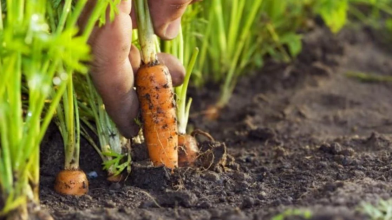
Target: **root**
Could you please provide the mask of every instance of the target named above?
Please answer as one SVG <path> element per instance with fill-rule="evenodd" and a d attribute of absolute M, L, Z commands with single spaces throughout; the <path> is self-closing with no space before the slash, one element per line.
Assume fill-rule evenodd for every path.
<path fill-rule="evenodd" d="M 160 206 L 160 205 L 152 195 L 147 192 L 143 190 L 140 190 L 140 192 L 141 192 L 147 196 L 147 197 L 151 199 L 154 204 L 159 208 L 162 208 L 162 206 Z"/>
<path fill-rule="evenodd" d="M 191 134 L 191 136 L 195 137 L 196 139 L 196 135 L 201 135 L 207 138 L 208 139 L 210 140 L 208 141 L 215 142 L 215 139 L 207 132 L 203 131 L 199 129 L 195 129 Z"/>

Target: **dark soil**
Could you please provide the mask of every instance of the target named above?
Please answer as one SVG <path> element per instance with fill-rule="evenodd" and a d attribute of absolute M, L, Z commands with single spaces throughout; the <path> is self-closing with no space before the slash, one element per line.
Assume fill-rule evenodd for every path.
<path fill-rule="evenodd" d="M 358 209 L 362 202 L 376 202 L 380 199 L 392 198 L 392 153 L 392 86 L 386 82 L 368 83 L 346 76 L 347 71 L 358 71 L 371 74 L 392 75 L 392 54 L 387 52 L 367 29 L 347 30 L 336 36 L 323 29 L 317 29 L 306 35 L 304 42 L 304 49 L 300 56 L 290 64 L 268 62 L 262 70 L 241 79 L 227 108 L 223 109 L 221 116 L 216 122 L 204 119 L 202 111 L 215 101 L 218 92 L 217 86 L 200 89 L 192 88 L 191 95 L 194 99 L 190 126 L 210 132 L 218 142 L 210 143 L 200 138 L 202 145 L 215 155 L 211 169 L 197 168 L 186 168 L 177 170 L 173 173 L 161 167 L 155 168 L 149 163 L 143 145 L 135 145 L 133 151 L 133 170 L 125 183 L 108 183 L 97 154 L 86 142 L 82 143 L 81 167 L 86 173 L 97 172 L 98 176 L 90 179 L 90 191 L 88 195 L 77 198 L 60 196 L 52 190 L 56 173 L 61 169 L 63 159 L 61 137 L 55 129 L 49 132 L 42 148 L 41 191 L 41 204 L 57 219 L 268 219 L 288 209 L 311 209 L 313 219 L 367 219 Z"/>

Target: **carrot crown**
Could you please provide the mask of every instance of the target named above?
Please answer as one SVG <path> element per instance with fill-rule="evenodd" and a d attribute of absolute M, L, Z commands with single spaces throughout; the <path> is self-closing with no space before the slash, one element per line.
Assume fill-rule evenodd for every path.
<path fill-rule="evenodd" d="M 140 44 L 141 52 L 141 59 L 144 64 L 154 65 L 158 63 L 156 50 L 155 45 L 154 31 L 151 19 L 147 0 L 135 0 L 137 20 L 138 30 L 138 36 Z"/>

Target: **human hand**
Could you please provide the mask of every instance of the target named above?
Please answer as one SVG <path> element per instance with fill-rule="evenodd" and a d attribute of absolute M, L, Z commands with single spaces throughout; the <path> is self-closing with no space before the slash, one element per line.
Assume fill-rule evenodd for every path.
<path fill-rule="evenodd" d="M 134 13 L 131 0 L 123 0 L 118 6 L 119 13 L 115 16 L 114 22 L 107 22 L 103 27 L 95 27 L 88 42 L 92 48 L 93 60 L 91 64 L 91 73 L 94 84 L 104 103 L 106 110 L 120 131 L 124 136 L 129 138 L 135 136 L 139 130 L 139 126 L 133 121 L 138 114 L 139 108 L 139 104 L 134 85 L 134 76 L 140 66 L 140 54 L 137 48 L 131 44 L 132 40 L 132 29 L 136 27 L 136 17 Z M 175 38 L 178 33 L 182 15 L 189 4 L 195 2 L 195 0 L 149 0 L 149 6 L 155 33 L 161 38 L 167 40 Z M 177 58 L 169 54 L 159 53 L 158 60 L 167 66 L 172 76 L 173 85 L 176 86 L 182 84 L 185 73 L 185 69 Z M 84 10 L 79 25 L 83 28 L 94 6 L 96 0 L 90 0 L 87 4 Z"/>

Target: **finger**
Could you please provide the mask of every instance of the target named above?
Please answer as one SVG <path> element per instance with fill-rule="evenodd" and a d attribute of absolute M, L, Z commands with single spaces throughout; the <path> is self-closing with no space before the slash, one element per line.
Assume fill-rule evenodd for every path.
<path fill-rule="evenodd" d="M 178 59 L 174 56 L 170 54 L 164 53 L 159 53 L 157 55 L 158 57 L 158 61 L 162 64 L 166 65 L 169 70 L 170 74 L 171 74 L 173 86 L 178 86 L 182 84 L 184 80 L 186 72 L 185 68 L 184 67 Z M 137 72 L 140 67 L 141 62 L 140 59 L 140 54 L 137 48 L 133 45 L 132 44 L 132 48 L 130 56 L 135 60 L 131 61 L 134 74 L 135 73 L 138 73 Z M 138 60 L 135 59 L 138 58 Z"/>
<path fill-rule="evenodd" d="M 97 2 L 96 0 L 88 0 L 86 4 L 83 9 L 79 19 L 78 19 L 77 23 L 80 29 L 83 30 L 88 21 L 89 20 Z M 119 12 L 124 13 L 130 14 L 130 12 L 132 8 L 132 4 L 126 0 L 119 3 L 118 6 Z M 107 13 L 106 19 L 109 20 L 110 7 L 109 9 L 108 7 L 106 15 Z"/>
<path fill-rule="evenodd" d="M 138 128 L 134 120 L 138 113 L 138 100 L 134 88 L 134 77 L 131 65 L 134 62 L 133 57 L 129 57 L 131 49 L 132 27 L 132 22 L 129 15 L 131 8 L 131 1 L 122 1 L 119 5 L 119 12 L 116 16 L 113 22 L 107 23 L 103 27 L 94 29 L 94 36 L 89 41 L 92 47 L 93 59 L 91 70 L 91 74 L 96 88 L 103 100 L 107 112 L 124 136 L 129 138 L 137 134 Z"/>
<path fill-rule="evenodd" d="M 187 6 L 193 2 L 192 0 L 159 0 L 161 1 L 153 0 L 149 0 L 149 4 L 150 12 L 153 22 L 154 28 L 155 33 L 162 39 L 168 40 L 172 39 L 176 37 L 179 31 L 180 21 L 181 23 L 181 17 L 185 11 Z"/>
<path fill-rule="evenodd" d="M 136 46 L 132 45 L 131 48 L 131 50 L 129 54 L 129 60 L 130 58 L 132 68 L 134 73 L 136 73 L 140 67 L 141 63 L 141 58 L 140 52 Z"/>
<path fill-rule="evenodd" d="M 164 53 L 160 53 L 159 52 L 158 57 L 159 62 L 167 66 L 172 77 L 172 80 L 173 86 L 178 86 L 182 84 L 185 77 L 185 72 L 186 72 L 184 67 L 181 63 L 177 58 L 170 54 Z"/>

